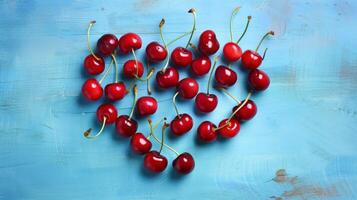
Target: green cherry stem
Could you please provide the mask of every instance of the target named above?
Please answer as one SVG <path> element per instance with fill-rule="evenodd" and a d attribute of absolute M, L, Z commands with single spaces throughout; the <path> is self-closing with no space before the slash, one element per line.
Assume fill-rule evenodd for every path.
<path fill-rule="evenodd" d="M 83 133 L 84 137 L 86 137 L 88 139 L 93 139 L 99 136 L 103 131 L 106 124 L 107 118 L 108 117 L 104 117 L 102 125 L 100 131 L 96 134 L 92 136 L 90 134 L 92 130 L 92 128 L 90 128 Z"/>
<path fill-rule="evenodd" d="M 209 96 L 210 92 L 210 85 L 212 78 L 214 69 L 215 69 L 218 59 L 218 57 L 217 55 L 214 59 L 214 63 L 210 73 L 209 79 L 207 85 L 207 93 Z"/>
<path fill-rule="evenodd" d="M 244 30 L 240 37 L 237 41 L 236 43 L 238 44 L 244 36 L 246 33 L 250 23 L 252 17 L 250 16 L 247 17 L 247 22 Z"/>
<path fill-rule="evenodd" d="M 147 91 L 148 95 L 151 95 L 152 94 L 151 87 L 149 79 L 146 80 Z M 150 61 L 149 63 L 148 59 L 146 59 L 146 70 L 149 71 L 153 70 L 154 68 L 153 69 L 150 65 Z"/>
<path fill-rule="evenodd" d="M 109 66 L 102 77 L 98 82 L 101 84 L 103 81 L 107 76 L 109 72 L 113 65 L 114 61 L 112 58 L 110 65 Z"/>
<path fill-rule="evenodd" d="M 164 145 L 165 131 L 165 129 L 169 127 L 169 123 L 168 125 L 165 121 L 162 127 L 162 130 L 160 131 L 162 131 L 161 144 L 159 151 L 160 154 L 162 151 L 162 149 Z M 154 136 L 154 133 L 153 134 Z"/>
<path fill-rule="evenodd" d="M 118 83 L 119 78 L 118 75 L 119 74 L 118 69 L 118 65 L 117 61 L 115 57 L 115 52 L 112 54 L 111 55 L 112 59 L 114 60 L 115 68 L 115 83 Z"/>
<path fill-rule="evenodd" d="M 230 36 L 232 43 L 233 41 L 233 36 L 232 25 L 233 17 L 237 14 L 241 7 L 239 6 L 235 8 L 231 14 L 230 21 Z"/>
<path fill-rule="evenodd" d="M 228 120 L 229 123 L 231 120 L 240 109 L 247 103 L 250 98 L 252 94 L 252 91 L 250 91 L 247 96 L 245 100 L 244 99 L 243 103 L 241 103 L 237 109 L 232 113 Z"/>
<path fill-rule="evenodd" d="M 270 31 L 268 32 L 263 36 L 255 50 L 257 52 L 262 43 L 265 39 L 267 37 L 270 35 L 272 35 L 273 37 L 274 33 L 273 31 Z"/>
<path fill-rule="evenodd" d="M 141 78 L 138 76 L 139 70 L 138 60 L 136 55 L 134 49 L 131 49 L 133 55 L 136 63 L 136 74 L 134 74 L 134 77 L 138 80 L 142 81 L 146 81 L 150 79 L 154 72 L 154 69 L 153 68 L 150 70 L 145 78 Z"/>
<path fill-rule="evenodd" d="M 266 55 L 266 53 L 268 49 L 267 47 L 264 51 L 262 59 L 264 60 L 264 59 Z"/>
<path fill-rule="evenodd" d="M 172 102 L 174 106 L 177 116 L 181 117 L 180 116 L 180 112 L 179 114 L 178 108 L 176 102 L 176 97 L 178 96 L 179 92 L 176 92 L 173 97 L 172 100 Z"/>
<path fill-rule="evenodd" d="M 186 36 L 191 34 L 191 30 L 190 32 L 187 32 L 175 38 L 169 42 L 167 44 L 167 48 L 169 46 L 180 39 L 181 39 Z"/>
<path fill-rule="evenodd" d="M 134 85 L 133 90 L 134 94 L 134 98 L 131 111 L 129 117 L 129 121 L 132 117 L 135 109 L 135 107 L 137 100 L 138 93 L 138 89 L 136 85 Z"/>
<path fill-rule="evenodd" d="M 160 22 L 159 26 L 160 30 L 160 35 L 162 42 L 163 43 L 168 55 L 170 55 L 170 53 L 167 45 L 163 36 L 163 30 L 162 30 L 165 23 L 165 19 L 162 19 Z M 169 56 L 167 56 L 165 65 L 164 66 L 161 70 L 161 71 L 165 72 L 169 64 Z"/>
<path fill-rule="evenodd" d="M 226 90 L 226 88 L 222 87 L 217 87 L 217 89 L 221 90 L 223 92 L 228 96 L 232 98 L 237 104 L 238 104 L 242 103 L 235 97 Z"/>
<path fill-rule="evenodd" d="M 194 33 L 196 29 L 196 12 L 194 8 L 192 8 L 187 12 L 190 13 L 193 15 L 193 25 L 190 37 L 187 43 L 186 48 L 188 48 L 190 44 Z"/>
<path fill-rule="evenodd" d="M 90 38 L 90 33 L 91 29 L 96 22 L 96 20 L 95 22 L 94 20 L 90 22 L 87 30 L 87 41 L 88 49 L 93 57 L 97 60 L 100 60 L 94 53 L 91 47 Z"/>

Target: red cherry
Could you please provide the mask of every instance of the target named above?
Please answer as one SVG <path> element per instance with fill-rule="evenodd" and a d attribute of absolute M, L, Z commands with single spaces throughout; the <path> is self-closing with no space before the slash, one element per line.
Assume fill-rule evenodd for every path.
<path fill-rule="evenodd" d="M 165 170 L 167 166 L 168 162 L 166 157 L 160 154 L 159 152 L 155 151 L 151 151 L 145 155 L 144 160 L 144 167 L 149 171 L 155 173 L 159 173 Z"/>
<path fill-rule="evenodd" d="M 156 75 L 156 81 L 159 87 L 162 88 L 167 89 L 165 88 L 175 87 L 177 84 L 179 80 L 179 75 L 178 71 L 175 68 L 169 67 L 164 71 L 159 71 Z"/>
<path fill-rule="evenodd" d="M 201 56 L 195 59 L 191 62 L 191 69 L 193 73 L 197 76 L 201 76 L 206 74 L 210 71 L 211 67 L 211 62 L 209 58 L 210 57 L 205 56 Z"/>
<path fill-rule="evenodd" d="M 270 84 L 270 80 L 268 75 L 264 72 L 260 70 L 256 69 L 254 70 L 252 70 L 248 75 L 248 81 L 250 85 L 254 90 L 258 91 L 262 91 L 268 88 Z"/>
<path fill-rule="evenodd" d="M 103 103 L 105 104 L 100 105 L 97 110 L 96 112 L 97 118 L 100 122 L 103 122 L 104 120 L 105 117 L 106 119 L 106 124 L 112 124 L 116 119 L 118 114 L 117 110 L 114 105 L 107 103 Z"/>
<path fill-rule="evenodd" d="M 118 134 L 119 135 L 125 137 L 129 137 L 136 133 L 138 126 L 137 121 L 131 118 L 130 119 L 128 115 L 120 115 L 116 120 L 116 131 Z"/>
<path fill-rule="evenodd" d="M 211 142 L 216 140 L 217 136 L 217 133 L 215 131 L 216 127 L 213 123 L 208 121 L 203 121 L 199 126 L 197 130 L 198 138 L 203 141 L 207 142 Z"/>
<path fill-rule="evenodd" d="M 197 94 L 199 90 L 199 86 L 196 80 L 192 78 L 188 77 L 183 79 L 178 83 L 177 87 L 178 93 L 179 91 L 180 96 L 186 99 L 190 99 L 194 98 Z"/>
<path fill-rule="evenodd" d="M 142 45 L 142 41 L 139 35 L 138 35 L 134 33 L 127 33 L 120 37 L 119 42 L 119 48 L 122 53 L 126 54 L 130 52 L 132 50 L 140 49 Z"/>
<path fill-rule="evenodd" d="M 103 94 L 103 90 L 100 84 L 96 79 L 90 78 L 85 81 L 82 87 L 82 95 L 87 99 L 91 101 L 95 101 L 99 99 Z"/>
<path fill-rule="evenodd" d="M 98 50 L 101 54 L 106 56 L 112 54 L 117 46 L 118 46 L 118 40 L 116 36 L 112 34 L 105 34 L 98 40 L 97 45 Z"/>
<path fill-rule="evenodd" d="M 176 47 L 171 54 L 171 59 L 174 65 L 180 67 L 185 67 L 189 65 L 191 63 L 192 59 L 192 52 L 189 50 L 185 48 L 181 47 Z"/>
<path fill-rule="evenodd" d="M 236 72 L 229 68 L 225 66 L 222 65 L 218 67 L 215 72 L 215 79 L 218 84 L 222 86 L 227 86 L 227 87 L 231 86 L 235 84 L 237 80 L 237 76 Z"/>
<path fill-rule="evenodd" d="M 242 60 L 241 62 L 243 67 L 249 70 L 252 70 L 258 68 L 261 64 L 263 60 L 263 59 L 260 55 L 260 54 L 254 51 L 250 50 L 246 50 L 243 54 L 242 56 Z"/>
<path fill-rule="evenodd" d="M 216 37 L 216 34 L 211 30 L 207 30 L 203 32 L 202 32 L 199 39 L 199 44 L 198 46 L 201 53 L 208 56 L 216 53 L 219 49 L 220 45 Z"/>
<path fill-rule="evenodd" d="M 113 101 L 117 101 L 123 99 L 127 92 L 125 84 L 121 82 L 117 83 L 113 83 L 106 85 L 105 90 L 105 95 L 109 100 Z"/>
<path fill-rule="evenodd" d="M 177 115 L 171 122 L 170 125 L 171 131 L 174 135 L 179 136 L 183 135 L 191 130 L 193 126 L 193 122 L 192 117 L 188 114 L 184 113 L 184 114 Z"/>
<path fill-rule="evenodd" d="M 135 133 L 131 138 L 130 144 L 131 148 L 135 153 L 140 154 L 145 154 L 149 152 L 152 146 L 152 145 L 151 141 L 146 138 L 142 133 Z"/>
<path fill-rule="evenodd" d="M 234 119 L 231 119 L 228 123 L 228 119 L 224 119 L 219 123 L 219 127 L 223 127 L 222 128 L 218 128 L 217 132 L 222 136 L 226 138 L 231 138 L 238 134 L 238 133 L 240 130 L 240 124 L 238 120 Z"/>
<path fill-rule="evenodd" d="M 157 42 L 151 42 L 151 43 L 147 45 L 146 50 L 146 57 L 147 57 L 149 61 L 154 62 L 159 62 L 165 60 L 165 57 L 166 59 L 168 53 L 164 46 L 163 46 Z"/>
<path fill-rule="evenodd" d="M 91 54 L 87 56 L 84 61 L 84 67 L 86 72 L 91 75 L 97 75 L 103 72 L 105 67 L 105 63 L 104 59 L 100 56 L 96 55 L 98 59 L 98 60 Z"/>
<path fill-rule="evenodd" d="M 255 116 L 257 112 L 257 107 L 253 100 L 248 100 L 246 104 L 235 114 L 236 119 L 240 121 L 246 121 L 251 119 Z M 233 108 L 232 112 L 236 111 L 236 109 L 242 104 L 239 104 Z"/>
<path fill-rule="evenodd" d="M 226 43 L 223 49 L 223 54 L 226 59 L 230 62 L 234 62 L 239 60 L 240 59 L 242 55 L 242 51 L 240 47 L 237 43 L 231 42 L 227 42 L 229 43 Z"/>
<path fill-rule="evenodd" d="M 187 174 L 191 172 L 194 168 L 195 166 L 195 162 L 191 154 L 190 154 L 186 152 L 181 154 L 173 161 L 172 165 L 175 170 L 175 171 L 181 174 Z"/>
<path fill-rule="evenodd" d="M 137 100 L 136 107 L 139 114 L 139 115 L 144 116 L 151 115 L 155 113 L 158 107 L 158 103 L 157 103 L 156 99 L 150 96 L 145 96 L 141 97 Z"/>
<path fill-rule="evenodd" d="M 212 112 L 216 107 L 218 103 L 218 99 L 216 95 L 212 94 L 209 94 L 201 92 L 196 97 L 195 102 L 196 108 L 200 111 L 205 113 Z"/>
<path fill-rule="evenodd" d="M 129 60 L 125 62 L 123 68 L 124 75 L 130 78 L 135 78 L 135 74 L 138 77 L 142 77 L 143 73 L 144 73 L 144 69 L 143 64 L 139 61 L 136 62 L 136 60 Z"/>

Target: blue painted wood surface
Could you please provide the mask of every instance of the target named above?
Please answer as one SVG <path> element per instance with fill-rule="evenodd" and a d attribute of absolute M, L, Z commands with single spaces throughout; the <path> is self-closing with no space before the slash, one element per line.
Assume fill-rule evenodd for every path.
<path fill-rule="evenodd" d="M 8 200 L 27 199 L 183 199 L 287 199 L 356 199 L 357 181 L 357 49 L 357 2 L 352 0 L 303 1 L 295 0 L 258 0 L 246 1 L 182 0 L 84 1 L 1 0 L 0 8 L 0 199 Z M 263 46 L 270 47 L 266 59 L 261 67 L 271 76 L 271 86 L 266 92 L 252 96 L 258 106 L 258 114 L 253 120 L 242 125 L 240 135 L 229 141 L 218 141 L 207 146 L 195 143 L 195 130 L 200 121 L 209 119 L 216 123 L 229 114 L 231 107 L 235 104 L 228 97 L 216 91 L 220 101 L 216 111 L 207 115 L 196 114 L 193 109 L 193 101 L 179 101 L 180 110 L 193 114 L 195 122 L 193 131 L 181 138 L 168 138 L 167 142 L 181 152 L 190 151 L 196 159 L 196 167 L 193 173 L 185 177 L 177 177 L 170 168 L 156 177 L 142 171 L 142 158 L 131 154 L 128 148 L 128 141 L 116 137 L 113 126 L 107 128 L 102 137 L 94 141 L 84 139 L 81 132 L 90 126 L 99 127 L 94 114 L 98 103 L 87 103 L 80 98 L 81 85 L 87 76 L 83 73 L 82 64 L 84 58 L 88 53 L 86 47 L 86 28 L 90 20 L 98 21 L 93 29 L 93 43 L 102 33 L 111 32 L 119 36 L 127 32 L 135 32 L 141 35 L 145 44 L 153 40 L 160 41 L 157 24 L 163 16 L 166 20 L 165 37 L 172 38 L 191 29 L 192 17 L 185 12 L 193 6 L 197 11 L 198 31 L 194 38 L 195 43 L 200 32 L 208 28 L 215 30 L 222 45 L 229 40 L 229 15 L 238 4 L 243 7 L 234 20 L 234 33 L 240 35 L 247 15 L 253 15 L 251 26 L 241 45 L 243 49 L 254 48 L 262 34 L 271 29 L 276 32 L 276 37 L 266 41 Z M 159 111 L 152 119 L 156 121 L 164 115 L 171 119 L 175 115 L 170 99 L 175 91 L 159 92 L 155 90 L 154 95 L 160 100 Z M 238 84 L 229 91 L 241 99 L 246 96 L 245 74 L 235 63 L 234 68 L 239 74 Z M 121 114 L 129 113 L 132 96 L 116 104 Z M 148 133 L 146 120 L 140 120 L 140 132 Z M 205 90 L 207 77 L 199 79 L 201 90 Z M 165 149 L 164 153 L 171 161 L 176 157 Z M 140 93 L 145 94 L 145 83 L 140 83 Z M 120 64 L 132 56 L 119 57 Z M 184 45 L 187 40 L 183 39 L 176 45 Z M 186 70 L 181 70 L 182 76 L 187 76 Z M 137 52 L 143 57 L 143 48 Z"/>

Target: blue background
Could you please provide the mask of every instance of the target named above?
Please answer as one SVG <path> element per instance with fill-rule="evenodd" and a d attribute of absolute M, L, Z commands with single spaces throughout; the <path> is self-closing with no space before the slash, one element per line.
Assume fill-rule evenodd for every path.
<path fill-rule="evenodd" d="M 357 98 L 357 28 L 356 24 L 357 2 L 352 0 L 347 1 L 254 0 L 248 1 L 178 0 L 89 1 L 0 0 L 0 199 L 160 199 L 269 199 L 355 199 L 357 187 Z M 254 48 L 262 34 L 271 29 L 275 31 L 276 36 L 264 42 L 263 47 L 270 47 L 267 56 L 261 68 L 271 76 L 271 86 L 267 91 L 253 96 L 258 106 L 258 113 L 255 118 L 242 126 L 240 134 L 230 141 L 219 140 L 211 145 L 202 145 L 195 142 L 196 128 L 199 122 L 208 119 L 216 123 L 229 114 L 234 102 L 226 96 L 214 90 L 220 101 L 217 109 L 212 114 L 204 115 L 194 112 L 193 101 L 179 101 L 179 110 L 193 114 L 195 125 L 191 132 L 181 138 L 168 137 L 167 142 L 181 152 L 187 151 L 195 155 L 196 167 L 193 173 L 185 177 L 175 176 L 170 165 L 164 173 L 154 176 L 142 170 L 142 158 L 131 154 L 128 148 L 128 140 L 116 137 L 113 126 L 108 127 L 101 137 L 93 141 L 86 140 L 81 133 L 89 127 L 99 128 L 94 114 L 99 103 L 87 103 L 81 98 L 80 89 L 83 82 L 87 77 L 83 71 L 82 62 L 88 51 L 86 47 L 86 31 L 89 20 L 97 20 L 92 32 L 92 44 L 104 33 L 110 32 L 119 36 L 127 32 L 139 33 L 145 45 L 152 40 L 160 41 L 158 24 L 163 16 L 166 20 L 164 34 L 168 40 L 190 30 L 192 25 L 192 15 L 185 13 L 193 6 L 197 11 L 197 32 L 193 39 L 196 43 L 200 32 L 209 28 L 215 30 L 222 45 L 229 40 L 229 15 L 238 4 L 243 7 L 234 20 L 234 30 L 236 39 L 243 29 L 248 15 L 254 16 L 247 34 L 240 44 L 243 49 Z M 154 122 L 163 116 L 172 119 L 175 115 L 170 99 L 174 91 L 159 92 L 154 89 L 154 95 L 159 101 L 159 111 L 153 116 Z M 246 73 L 240 69 L 239 64 L 233 64 L 239 76 L 238 84 L 229 91 L 242 100 L 246 94 Z M 298 181 L 271 181 L 278 169 L 286 169 L 288 178 L 298 176 Z M 133 95 L 116 104 L 120 114 L 129 114 Z M 199 79 L 201 92 L 205 90 L 208 76 Z M 142 118 L 139 130 L 148 134 L 147 123 Z M 171 162 L 176 156 L 165 149 L 164 153 Z M 139 83 L 140 95 L 145 95 L 145 83 Z M 131 55 L 118 58 L 120 67 Z M 180 71 L 181 77 L 188 76 L 185 69 Z M 187 38 L 179 41 L 176 45 L 184 45 Z M 112 72 L 106 82 L 111 82 L 114 76 Z M 142 58 L 144 48 L 137 51 Z"/>

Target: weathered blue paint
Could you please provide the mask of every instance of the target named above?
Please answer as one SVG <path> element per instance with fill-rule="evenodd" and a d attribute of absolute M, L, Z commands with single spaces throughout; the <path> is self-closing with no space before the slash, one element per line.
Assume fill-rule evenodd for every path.
<path fill-rule="evenodd" d="M 356 199 L 357 181 L 357 98 L 357 29 L 355 21 L 357 17 L 357 1 L 340 1 L 258 0 L 239 2 L 234 1 L 190 0 L 81 1 L 1 0 L 0 8 L 0 199 L 8 200 L 25 199 L 177 199 L 265 199 L 282 197 L 286 199 Z M 246 37 L 240 42 L 243 49 L 254 48 L 262 34 L 273 28 L 277 36 L 266 41 L 263 46 L 270 47 L 262 68 L 271 76 L 272 84 L 268 91 L 252 96 L 258 106 L 258 114 L 252 121 L 243 124 L 240 134 L 230 141 L 219 141 L 209 145 L 198 144 L 195 140 L 195 128 L 201 120 L 209 119 L 216 123 L 229 113 L 234 101 L 214 90 L 220 100 L 218 109 L 213 114 L 203 115 L 193 112 L 193 101 L 179 101 L 181 111 L 194 115 L 195 125 L 191 133 L 181 138 L 168 138 L 168 143 L 180 151 L 189 151 L 194 155 L 197 163 L 195 171 L 187 177 L 179 177 L 172 173 L 171 167 L 162 174 L 154 176 L 142 171 L 142 158 L 131 154 L 128 150 L 128 141 L 115 137 L 113 126 L 108 127 L 102 137 L 94 141 L 83 139 L 82 131 L 91 126 L 98 128 L 94 113 L 98 104 L 84 102 L 80 96 L 81 85 L 86 77 L 82 70 L 82 60 L 88 53 L 86 47 L 86 29 L 89 21 L 94 19 L 98 21 L 93 30 L 93 42 L 103 33 L 112 32 L 118 35 L 131 31 L 141 35 L 145 44 L 153 40 L 159 40 L 158 23 L 162 17 L 166 17 L 165 36 L 170 39 L 191 29 L 192 17 L 185 11 L 194 6 L 197 10 L 198 33 L 207 28 L 215 29 L 222 44 L 229 40 L 228 22 L 230 13 L 238 3 L 243 7 L 234 20 L 234 32 L 238 35 L 243 29 L 247 15 L 252 15 L 253 19 Z M 174 115 L 170 99 L 175 91 L 159 92 L 155 90 L 154 95 L 160 100 L 159 111 L 152 119 L 156 121 L 164 115 L 171 119 Z M 235 63 L 234 68 L 239 74 L 239 84 L 229 91 L 241 98 L 246 97 L 245 74 Z M 289 182 L 282 180 L 271 181 L 278 169 L 285 169 L 289 177 L 299 176 Z M 129 113 L 131 102 L 132 96 L 116 104 L 121 114 Z M 143 118 L 140 122 L 140 131 L 147 133 L 147 124 Z M 201 90 L 205 90 L 207 77 L 199 79 Z M 175 155 L 165 149 L 165 153 L 171 162 Z M 140 93 L 145 93 L 145 84 L 140 83 Z M 121 64 L 130 56 L 118 58 Z M 177 45 L 184 45 L 186 41 L 182 40 Z M 183 76 L 187 75 L 186 70 L 181 70 Z M 137 52 L 143 56 L 143 48 Z M 198 34 L 194 37 L 196 43 Z"/>

